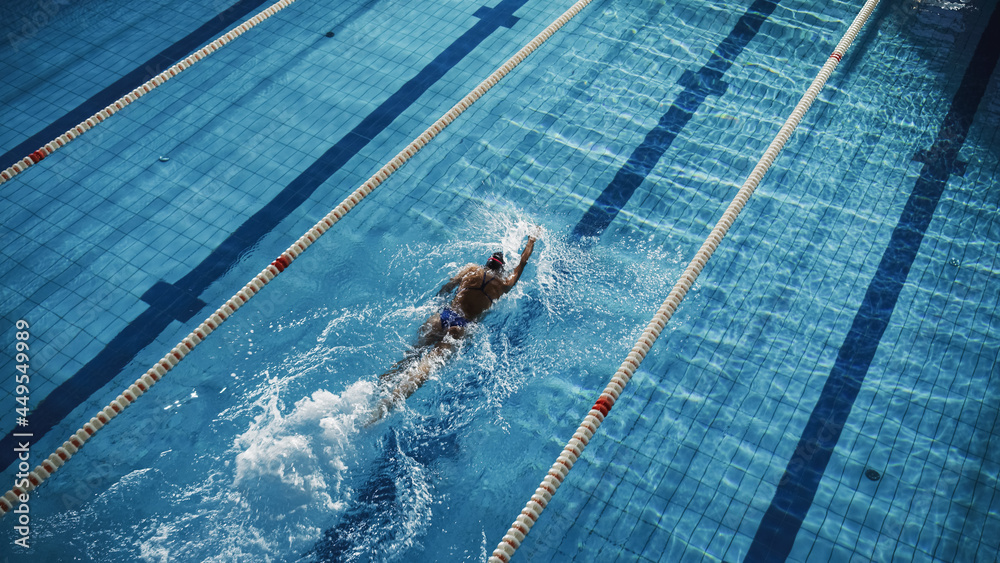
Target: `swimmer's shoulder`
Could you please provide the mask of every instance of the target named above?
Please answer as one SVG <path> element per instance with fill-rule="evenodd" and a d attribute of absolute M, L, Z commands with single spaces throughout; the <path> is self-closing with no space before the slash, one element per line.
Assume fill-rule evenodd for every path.
<path fill-rule="evenodd" d="M 476 264 L 469 263 L 458 270 L 453 277 L 454 280 L 463 284 L 467 284 L 470 280 L 470 277 L 474 277 L 479 268 Z"/>

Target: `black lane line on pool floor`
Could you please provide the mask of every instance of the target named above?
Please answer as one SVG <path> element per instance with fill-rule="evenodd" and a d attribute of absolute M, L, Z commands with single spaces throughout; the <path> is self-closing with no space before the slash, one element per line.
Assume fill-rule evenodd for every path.
<path fill-rule="evenodd" d="M 0 170 L 4 170 L 77 125 L 135 89 L 139 85 L 143 84 L 205 44 L 213 39 L 228 27 L 262 5 L 267 0 L 240 0 L 201 26 L 100 91 L 41 130 L 0 156 Z"/>
<path fill-rule="evenodd" d="M 473 15 L 480 20 L 457 39 L 327 151 L 271 200 L 232 233 L 207 257 L 190 272 L 173 285 L 159 280 L 141 297 L 150 306 L 118 334 L 91 360 L 66 381 L 49 393 L 33 411 L 28 428 L 16 428 L 0 440 L 0 467 L 8 468 L 16 459 L 14 432 L 31 432 L 34 443 L 63 420 L 77 406 L 112 380 L 143 349 L 154 342 L 174 320 L 186 322 L 206 305 L 198 296 L 229 269 L 262 238 L 310 197 L 317 188 L 345 164 L 483 41 L 502 27 L 510 28 L 520 19 L 512 15 L 529 0 L 502 0 L 495 8 L 481 7 Z"/>
<path fill-rule="evenodd" d="M 916 154 L 913 159 L 924 165 L 843 344 L 830 374 L 748 551 L 745 562 L 785 561 L 791 552 L 795 538 L 813 501 L 820 482 L 890 319 L 899 295 L 950 176 L 964 174 L 966 163 L 959 161 L 958 157 L 1000 55 L 1000 9 L 995 8 L 972 57 L 948 112 L 931 147 Z"/>
<path fill-rule="evenodd" d="M 641 31 L 633 31 L 632 24 L 644 31 L 667 5 L 654 3 L 646 7 L 644 13 L 625 23 L 625 29 L 611 44 L 609 50 L 574 83 L 566 90 L 566 94 L 558 99 L 552 107 L 540 117 L 537 127 L 532 127 L 508 156 L 489 175 L 503 178 L 509 176 L 517 165 L 531 161 L 530 152 L 535 149 L 553 126 L 567 115 L 579 101 L 586 103 L 593 101 L 595 94 L 588 94 L 588 90 L 594 86 L 603 72 L 611 68 L 611 64 L 620 58 L 622 52 L 630 48 L 629 42 Z M 483 179 L 483 185 L 489 180 Z"/>
<path fill-rule="evenodd" d="M 633 152 L 609 184 L 597 198 L 573 230 L 573 238 L 598 237 L 607 228 L 662 157 L 675 139 L 709 95 L 722 96 L 729 85 L 721 79 L 746 46 L 758 33 L 761 26 L 776 8 L 780 0 L 756 0 L 747 10 L 727 37 L 721 42 L 705 65 L 696 72 L 685 71 L 678 82 L 684 89 L 639 146 Z"/>

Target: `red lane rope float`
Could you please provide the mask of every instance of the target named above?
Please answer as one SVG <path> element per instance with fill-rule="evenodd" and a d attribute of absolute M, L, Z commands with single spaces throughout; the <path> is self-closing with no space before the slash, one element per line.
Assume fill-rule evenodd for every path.
<path fill-rule="evenodd" d="M 489 563 L 507 563 L 521 544 L 532 527 L 619 397 L 628 382 L 691 287 L 756 188 L 809 108 L 872 12 L 878 4 L 878 0 L 868 0 L 860 12 L 778 133 L 719 221 L 680 278 L 592 408 L 549 470 L 545 477 L 500 542 L 489 559 Z"/>
<path fill-rule="evenodd" d="M 0 185 L 32 166 L 133 102 L 199 61 L 212 54 L 221 47 L 289 5 L 296 0 L 281 0 L 216 39 L 146 82 L 121 98 L 96 113 L 62 135 L 38 149 L 6 169 L 0 172 Z"/>
<path fill-rule="evenodd" d="M 19 503 L 18 498 L 21 494 L 32 491 L 74 455 L 88 439 L 147 391 L 192 350 L 268 283 L 287 268 L 299 255 L 452 122 L 587 5 L 592 0 L 581 0 L 553 22 L 475 88 L 323 218 L 196 328 L 144 374 L 74 434 L 26 477 L 27 484 L 20 483 L 0 497 L 0 517 L 9 512 Z M 287 4 L 294 0 L 282 0 Z"/>

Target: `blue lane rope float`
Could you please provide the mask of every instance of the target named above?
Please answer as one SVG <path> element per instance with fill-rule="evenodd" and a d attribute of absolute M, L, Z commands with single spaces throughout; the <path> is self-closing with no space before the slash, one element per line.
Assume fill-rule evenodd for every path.
<path fill-rule="evenodd" d="M 68 460 L 99 430 L 147 391 L 192 350 L 275 277 L 285 270 L 293 261 L 322 235 L 489 90 L 591 2 L 591 0 L 580 0 L 536 36 L 401 151 L 235 294 L 106 407 L 97 413 L 52 454 L 0 498 L 0 518 L 21 503 L 19 497 L 35 489 Z M 263 12 L 268 17 L 295 0 L 282 0 Z M 141 90 L 147 92 L 158 83 L 148 88 L 145 84 Z"/>
<path fill-rule="evenodd" d="M 562 451 L 492 554 L 488 563 L 507 563 L 519 547 L 619 397 L 627 384 L 693 284 L 774 161 L 877 5 L 879 0 L 868 0 L 821 69 L 718 222 L 619 368 Z"/>

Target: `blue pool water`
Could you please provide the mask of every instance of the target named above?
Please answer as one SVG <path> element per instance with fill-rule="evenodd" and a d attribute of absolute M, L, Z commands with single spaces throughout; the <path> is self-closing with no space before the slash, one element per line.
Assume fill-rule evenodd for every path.
<path fill-rule="evenodd" d="M 649 2 L 596 0 L 331 230 L 30 496 L 30 549 L 17 546 L 14 514 L 0 519 L 1 555 L 11 561 L 481 561 L 487 558 L 605 385 L 853 18 L 861 2 Z M 996 561 L 1000 555 L 1000 456 L 997 452 L 1000 218 L 996 1 L 883 1 L 519 552 L 517 561 Z M 530 0 L 419 3 L 379 0 L 331 3 L 298 1 L 0 188 L 4 373 L 14 374 L 16 320 L 30 322 L 32 461 L 39 462 L 368 177 L 571 4 Z M 0 168 L 21 158 L 163 68 L 268 5 L 164 0 L 123 7 L 105 0 L 1 3 Z M 379 375 L 406 353 L 420 323 L 441 306 L 435 292 L 457 268 L 502 248 L 511 259 L 533 231 L 542 236 L 522 281 L 475 327 L 456 355 L 384 423 L 363 429 Z M 14 480 L 15 379 L 0 377 L 0 467 Z"/>

